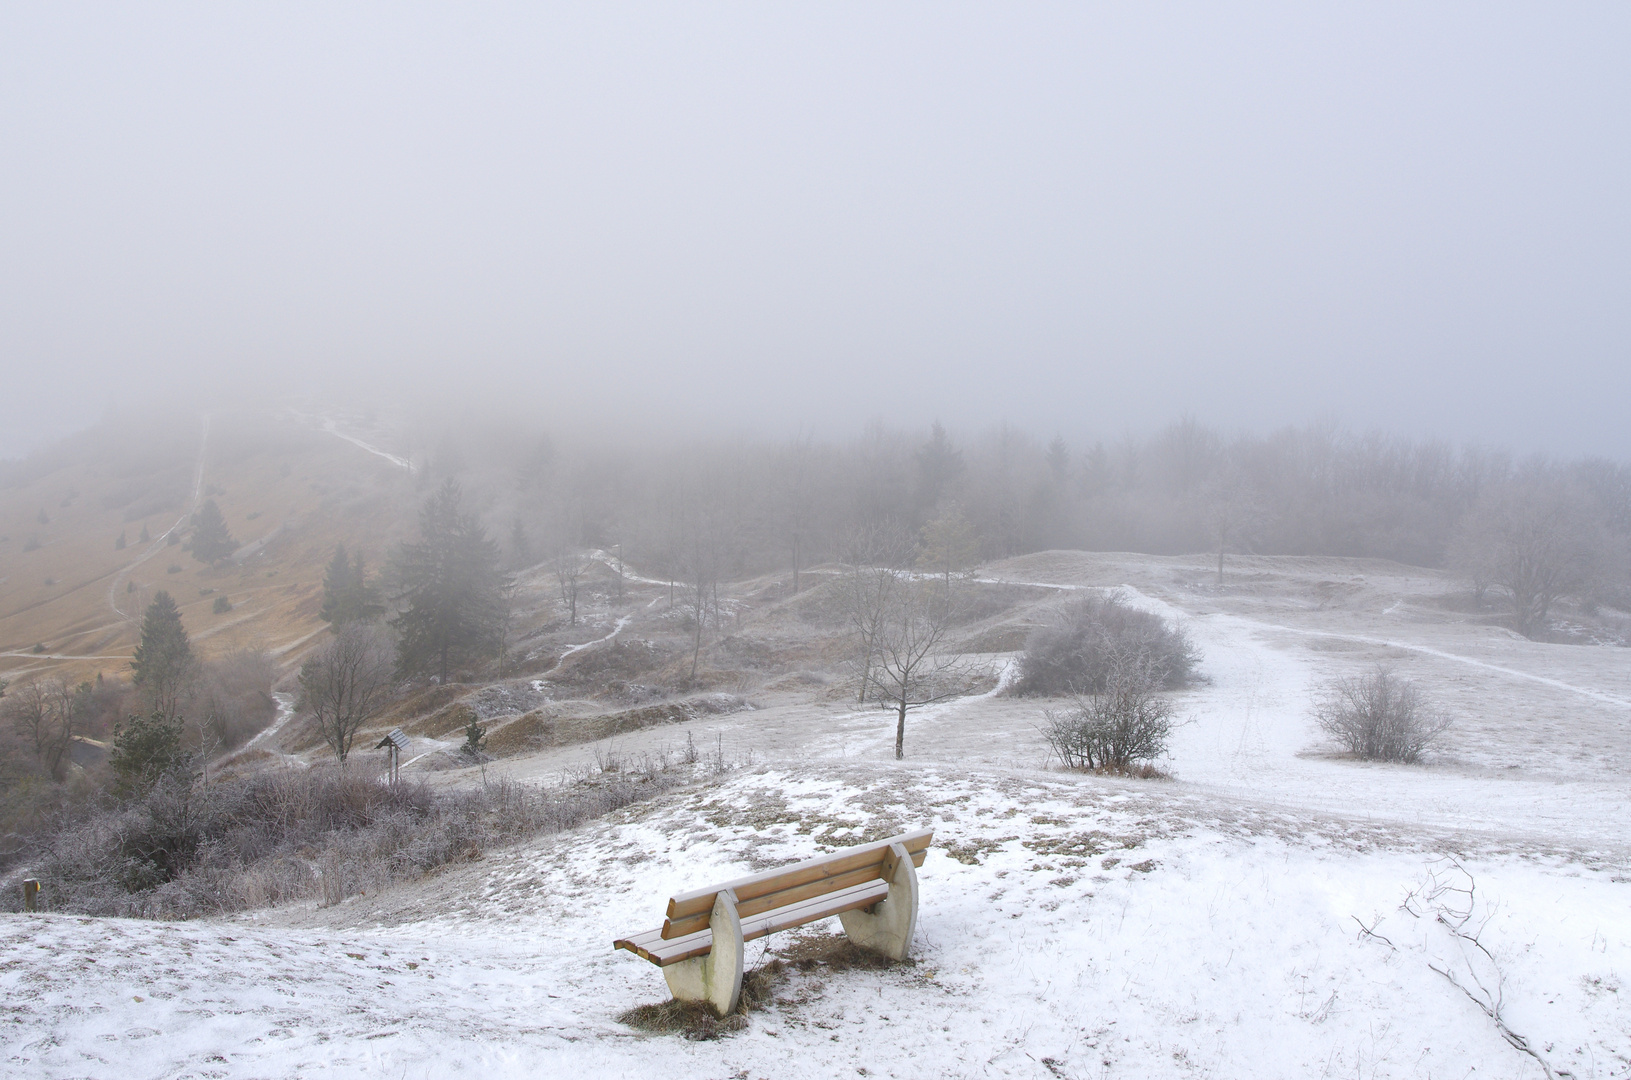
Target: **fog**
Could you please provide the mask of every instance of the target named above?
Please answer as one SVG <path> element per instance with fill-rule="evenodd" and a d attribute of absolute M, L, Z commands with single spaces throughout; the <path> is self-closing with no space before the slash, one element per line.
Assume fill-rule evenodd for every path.
<path fill-rule="evenodd" d="M 892 5 L 752 6 L 11 6 L 0 17 L 0 363 L 7 407 L 0 454 L 21 454 L 119 404 L 308 399 L 447 401 L 608 430 L 856 431 L 869 418 L 978 427 L 1006 420 L 1044 437 L 1150 431 L 1180 415 L 1243 432 L 1331 417 L 1350 427 L 1532 450 L 1631 457 L 1624 407 L 1631 390 L 1631 145 L 1630 11 L 1622 6 L 1366 5 L 1361 11 L 1257 4 L 1220 7 Z"/>

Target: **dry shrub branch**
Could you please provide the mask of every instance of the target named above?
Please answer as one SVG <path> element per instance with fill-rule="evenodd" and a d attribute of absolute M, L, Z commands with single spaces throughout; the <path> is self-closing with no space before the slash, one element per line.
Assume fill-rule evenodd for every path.
<path fill-rule="evenodd" d="M 1319 727 L 1361 760 L 1415 763 L 1449 726 L 1449 719 L 1434 708 L 1410 680 L 1397 676 L 1390 668 L 1380 665 L 1365 675 L 1339 679 L 1327 685 L 1312 710 Z"/>

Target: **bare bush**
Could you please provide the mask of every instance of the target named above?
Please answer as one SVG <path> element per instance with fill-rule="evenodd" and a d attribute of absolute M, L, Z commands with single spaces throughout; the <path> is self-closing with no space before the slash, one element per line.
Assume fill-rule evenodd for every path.
<path fill-rule="evenodd" d="M 101 915 L 188 918 L 314 897 L 327 904 L 423 875 L 438 867 L 479 857 L 491 847 L 525 837 L 568 829 L 627 805 L 655 797 L 694 776 L 708 777 L 709 768 L 677 768 L 667 761 L 622 761 L 616 774 L 590 773 L 545 787 L 501 781 L 473 789 L 437 790 L 419 782 L 385 785 L 354 770 L 280 768 L 209 784 L 161 783 L 141 797 L 115 807 L 93 810 L 34 841 L 18 872 L 42 880 L 47 910 Z M 16 906 L 17 888 L 0 889 L 0 904 Z"/>
<path fill-rule="evenodd" d="M 1448 727 L 1449 719 L 1432 707 L 1411 681 L 1400 677 L 1380 664 L 1368 674 L 1336 680 L 1328 684 L 1314 706 L 1313 715 L 1320 728 L 1344 746 L 1351 753 L 1364 760 L 1415 763 Z"/>
<path fill-rule="evenodd" d="M 1189 682 L 1200 655 L 1181 628 L 1170 625 L 1159 616 L 1133 607 L 1122 593 L 1114 591 L 1101 596 L 1090 596 L 1064 606 L 1051 624 L 1033 631 L 1027 640 L 1013 692 L 1017 695 L 1071 695 L 1100 694 L 1108 690 L 1117 665 L 1136 664 L 1155 687 L 1175 689 Z"/>
<path fill-rule="evenodd" d="M 1103 691 L 1076 697 L 1068 709 L 1045 712 L 1047 722 L 1041 731 L 1053 752 L 1067 768 L 1127 773 L 1139 762 L 1148 762 L 1165 753 L 1172 726 L 1173 703 L 1158 692 L 1163 670 L 1135 653 L 1123 652 L 1109 657 Z"/>

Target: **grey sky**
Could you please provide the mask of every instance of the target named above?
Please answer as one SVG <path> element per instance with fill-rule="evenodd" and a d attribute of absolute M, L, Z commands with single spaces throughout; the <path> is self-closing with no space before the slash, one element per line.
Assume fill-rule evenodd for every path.
<path fill-rule="evenodd" d="M 1631 458 L 1631 63 L 1631 8 L 1624 5 L 806 5 L 6 5 L 0 6 L 0 368 L 7 406 L 0 451 L 14 453 L 101 411 L 111 398 L 442 388 L 528 403 L 549 423 L 586 409 L 600 422 L 842 431 L 871 416 L 976 426 L 1005 419 L 1050 435 L 1147 429 L 1187 411 L 1226 428 L 1260 429 L 1332 415 L 1352 426 Z"/>

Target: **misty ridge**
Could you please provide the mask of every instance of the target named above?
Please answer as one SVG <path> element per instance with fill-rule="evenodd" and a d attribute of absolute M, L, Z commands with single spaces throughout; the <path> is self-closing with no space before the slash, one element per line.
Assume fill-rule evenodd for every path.
<path fill-rule="evenodd" d="M 509 416 L 490 424 L 474 409 L 451 420 L 415 409 L 217 415 L 206 454 L 213 466 L 279 454 L 352 426 L 400 453 L 411 469 L 391 484 L 366 490 L 342 483 L 328 501 L 354 500 L 359 525 L 397 536 L 439 482 L 454 480 L 512 572 L 595 550 L 614 551 L 646 573 L 682 582 L 741 580 L 770 572 L 797 576 L 820 563 L 963 571 L 985 562 L 1054 549 L 1177 555 L 1212 553 L 1219 588 L 1229 584 L 1229 560 L 1255 556 L 1326 556 L 1379 559 L 1448 571 L 1470 587 L 1469 606 L 1535 639 L 1581 632 L 1554 625 L 1554 603 L 1569 601 L 1571 617 L 1631 631 L 1631 466 L 1597 456 L 1567 460 L 1348 430 L 1329 420 L 1261 435 L 1227 433 L 1186 417 L 1150 434 L 1073 442 L 1006 424 L 968 431 L 901 427 L 876 419 L 848 437 L 740 435 L 706 438 L 646 430 L 613 439 L 601 433 L 552 434 Z M 94 462 L 114 475 L 102 505 L 128 522 L 187 506 L 199 444 L 198 418 L 111 417 L 88 433 L 0 467 L 0 491 L 78 461 Z"/>

